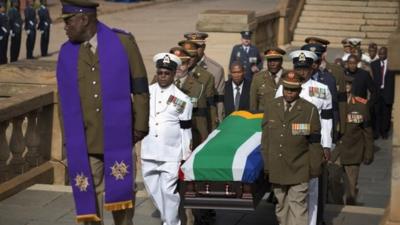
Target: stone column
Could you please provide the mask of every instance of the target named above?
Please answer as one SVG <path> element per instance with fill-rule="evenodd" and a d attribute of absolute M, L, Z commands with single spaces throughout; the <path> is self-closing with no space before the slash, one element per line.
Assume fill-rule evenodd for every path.
<path fill-rule="evenodd" d="M 400 158 L 400 26 L 400 17 L 397 31 L 392 34 L 389 39 L 388 46 L 388 57 L 389 69 L 396 71 L 395 84 L 395 101 L 393 107 L 393 136 L 392 161 L 391 195 L 389 204 L 386 209 L 385 214 L 381 222 L 381 225 L 400 225 Z"/>

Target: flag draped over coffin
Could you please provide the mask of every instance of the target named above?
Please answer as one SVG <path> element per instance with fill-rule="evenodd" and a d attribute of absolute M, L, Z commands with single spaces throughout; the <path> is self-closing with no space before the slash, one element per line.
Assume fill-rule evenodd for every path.
<path fill-rule="evenodd" d="M 183 164 L 181 168 L 184 175 L 184 180 L 189 181 L 195 180 L 220 181 L 238 181 L 251 183 L 255 181 L 263 170 L 263 161 L 261 153 L 261 126 L 263 114 L 253 114 L 246 111 L 236 111 L 223 120 L 217 129 L 212 132 L 204 142 L 195 149 L 189 159 Z"/>

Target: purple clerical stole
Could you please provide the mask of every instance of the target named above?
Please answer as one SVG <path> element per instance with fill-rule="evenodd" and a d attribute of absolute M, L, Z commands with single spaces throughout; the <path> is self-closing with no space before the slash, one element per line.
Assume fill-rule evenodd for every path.
<path fill-rule="evenodd" d="M 102 110 L 104 135 L 103 139 L 104 149 L 105 208 L 112 211 L 133 208 L 133 186 L 134 162 L 132 158 L 133 145 L 132 134 L 132 116 L 130 84 L 130 72 L 128 56 L 117 34 L 105 25 L 98 21 L 97 28 L 98 50 L 100 70 L 102 105 Z M 80 45 L 67 41 L 61 48 L 58 60 L 57 71 L 57 78 L 63 122 L 68 163 L 68 169 L 76 207 L 77 221 L 100 221 L 96 208 L 96 196 L 89 163 L 88 153 L 78 82 L 78 58 Z"/>

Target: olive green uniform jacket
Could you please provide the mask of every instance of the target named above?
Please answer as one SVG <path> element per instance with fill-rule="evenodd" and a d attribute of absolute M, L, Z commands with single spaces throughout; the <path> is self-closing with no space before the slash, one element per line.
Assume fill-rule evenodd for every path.
<path fill-rule="evenodd" d="M 262 145 L 265 169 L 269 176 L 269 181 L 274 184 L 289 185 L 298 184 L 304 182 L 308 182 L 312 177 L 316 177 L 320 175 L 323 156 L 323 150 L 320 143 L 321 135 L 321 128 L 318 110 L 313 104 L 303 99 L 299 98 L 295 103 L 285 119 L 284 112 L 284 101 L 283 97 L 279 97 L 268 103 L 272 106 L 265 109 L 262 127 Z"/>
<path fill-rule="evenodd" d="M 339 141 L 333 153 L 332 161 L 336 161 L 339 156 L 341 165 L 351 165 L 360 164 L 363 162 L 368 162 L 365 164 L 369 164 L 373 159 L 373 134 L 371 126 L 371 121 L 370 119 L 368 106 L 365 101 L 359 99 L 361 98 L 352 98 L 350 102 L 347 104 L 347 108 L 345 121 L 344 134 Z"/>
<path fill-rule="evenodd" d="M 98 53 L 93 54 L 89 54 L 89 49 L 82 43 L 79 51 L 78 66 L 78 81 L 82 111 L 87 144 L 89 154 L 103 154 L 104 145 L 103 140 L 102 102 L 102 98 L 99 62 Z M 148 131 L 149 107 L 149 99 L 147 75 L 141 54 L 134 38 L 131 34 L 123 33 L 116 31 L 119 38 L 125 49 L 128 56 L 130 66 L 131 78 L 132 106 L 133 127 L 134 131 L 138 131 L 145 135 Z M 140 140 L 133 140 L 136 142 Z"/>
<path fill-rule="evenodd" d="M 339 124 L 339 127 L 335 127 L 335 130 L 339 132 L 341 136 L 342 135 L 344 134 L 344 129 L 346 121 L 346 103 L 347 99 L 346 90 L 346 83 L 344 75 L 344 69 L 339 65 L 330 63 L 326 63 L 326 68 L 334 77 L 336 81 L 336 86 L 338 97 L 339 116 L 340 120 L 338 126 Z"/>
<path fill-rule="evenodd" d="M 204 90 L 206 99 L 207 113 L 207 123 L 202 125 L 207 127 L 208 133 L 210 133 L 216 128 L 218 120 L 216 105 L 214 100 L 215 96 L 214 79 L 213 75 L 199 66 L 195 66 L 189 73 L 194 78 L 202 84 L 204 85 Z"/>
<path fill-rule="evenodd" d="M 263 112 L 264 110 L 264 105 L 268 102 L 269 102 L 275 98 L 275 96 L 277 89 L 280 86 L 281 82 L 281 78 L 277 85 L 270 75 L 268 70 L 262 70 L 254 75 L 251 83 L 250 92 L 250 111 L 255 112 Z M 282 76 L 285 72 L 285 70 L 282 70 Z"/>
<path fill-rule="evenodd" d="M 207 124 L 208 124 L 207 119 L 208 110 L 207 107 L 207 100 L 205 94 L 204 85 L 198 81 L 190 75 L 187 75 L 186 79 L 180 88 L 182 92 L 189 96 L 191 100 L 193 105 L 192 122 L 192 131 L 193 149 L 195 148 L 206 139 L 209 134 Z"/>

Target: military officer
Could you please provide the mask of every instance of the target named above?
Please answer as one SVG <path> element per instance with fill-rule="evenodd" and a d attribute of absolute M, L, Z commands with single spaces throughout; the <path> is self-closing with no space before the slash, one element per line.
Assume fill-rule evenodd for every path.
<path fill-rule="evenodd" d="M 16 0 L 13 0 L 11 6 L 11 7 L 8 12 L 9 19 L 10 33 L 11 38 L 10 55 L 10 62 L 13 62 L 18 60 L 20 49 L 21 43 L 22 25 L 22 21 L 20 13 L 18 9 L 18 4 L 20 3 Z"/>
<path fill-rule="evenodd" d="M 350 76 L 346 76 L 347 108 L 346 106 L 347 113 L 346 117 L 345 130 L 344 134 L 335 149 L 333 153 L 332 161 L 339 162 L 343 167 L 345 176 L 346 196 L 346 204 L 351 205 L 355 205 L 358 191 L 357 183 L 360 165 L 362 163 L 369 165 L 373 160 L 373 135 L 369 111 L 367 104 L 367 100 L 357 96 L 353 96 L 351 90 L 354 78 Z M 340 193 L 339 189 L 332 192 L 335 193 Z M 342 196 L 338 196 L 337 198 L 344 197 Z"/>
<path fill-rule="evenodd" d="M 333 127 L 339 134 L 338 138 L 342 135 L 344 131 L 343 129 L 345 121 L 340 118 L 345 118 L 346 114 L 346 94 L 345 87 L 344 70 L 341 66 L 327 61 L 327 48 L 330 43 L 328 40 L 322 38 L 316 37 L 309 37 L 305 39 L 305 43 L 312 44 L 320 44 L 325 47 L 325 51 L 322 55 L 320 69 L 325 72 L 329 72 L 335 78 L 336 82 L 337 99 L 339 112 L 339 115 L 333 115 L 338 119 L 339 123 L 334 123 L 338 126 Z"/>
<path fill-rule="evenodd" d="M 38 10 L 39 21 L 38 28 L 38 29 L 41 33 L 40 47 L 41 49 L 41 56 L 47 56 L 48 54 L 48 48 L 50 36 L 50 28 L 51 20 L 48 9 L 46 5 L 46 0 L 40 0 L 41 4 Z"/>
<path fill-rule="evenodd" d="M 313 69 L 312 68 L 313 62 L 317 60 L 318 58 L 316 54 L 310 51 L 302 50 L 296 50 L 298 51 L 291 52 L 289 56 L 292 58 L 295 71 L 301 75 L 304 79 L 304 83 L 302 85 L 302 90 L 299 96 L 312 103 L 317 107 L 321 122 L 321 144 L 324 150 L 324 154 L 325 160 L 329 160 L 332 146 L 332 120 L 333 116 L 332 103 L 332 98 L 328 87 L 320 82 L 311 79 Z M 318 178 L 314 178 L 310 180 L 309 189 L 309 225 L 315 225 L 317 222 L 317 210 L 319 191 L 319 185 Z M 277 89 L 276 97 L 282 96 L 282 85 Z"/>
<path fill-rule="evenodd" d="M 27 35 L 26 44 L 27 59 L 33 59 L 33 53 L 36 37 L 36 27 L 37 23 L 36 12 L 34 8 L 33 9 L 33 4 L 32 0 L 27 0 L 27 4 L 25 10 L 24 9 L 25 23 L 25 28 L 24 26 Z"/>
<path fill-rule="evenodd" d="M 141 152 L 142 166 L 142 172 L 145 186 L 160 214 L 163 225 L 181 225 L 178 213 L 180 198 L 177 188 L 178 174 L 180 162 L 187 159 L 191 152 L 191 127 L 192 105 L 189 97 L 177 88 L 174 84 L 175 71 L 182 61 L 175 55 L 168 53 L 160 53 L 154 56 L 153 60 L 156 64 L 157 70 L 157 83 L 150 85 L 150 105 L 149 134 L 143 139 Z"/>
<path fill-rule="evenodd" d="M 177 69 L 175 79 L 175 86 L 183 92 L 190 97 L 191 102 L 193 106 L 192 125 L 192 130 L 193 148 L 195 148 L 203 142 L 207 137 L 209 133 L 207 127 L 203 125 L 207 123 L 207 101 L 204 90 L 204 85 L 197 80 L 191 75 L 189 75 L 189 66 L 190 54 L 182 47 L 175 47 L 170 50 L 170 53 L 174 54 L 181 59 L 182 63 Z"/>
<path fill-rule="evenodd" d="M 196 64 L 211 73 L 214 77 L 215 82 L 214 85 L 216 92 L 215 98 L 215 102 L 217 107 L 218 118 L 218 122 L 221 122 L 224 117 L 224 109 L 223 104 L 224 96 L 225 76 L 223 67 L 217 62 L 206 55 L 204 53 L 206 47 L 206 43 L 205 39 L 208 37 L 208 33 L 198 32 L 191 32 L 184 35 L 187 40 L 191 40 L 196 42 L 200 44 L 200 47 L 198 48 L 199 62 Z"/>
<path fill-rule="evenodd" d="M 121 30 L 109 28 L 98 20 L 96 14 L 98 3 L 85 0 L 63 0 L 62 16 L 68 41 L 62 45 L 59 56 L 57 68 L 57 76 L 64 141 L 66 149 L 71 179 L 76 181 L 72 192 L 81 194 L 94 195 L 94 203 L 95 209 L 90 216 L 80 218 L 78 210 L 78 220 L 83 221 L 87 224 L 101 224 L 101 218 L 103 210 L 103 200 L 105 209 L 112 211 L 115 225 L 133 225 L 134 204 L 131 200 L 134 196 L 134 184 L 129 181 L 134 181 L 134 157 L 133 144 L 143 139 L 148 134 L 149 118 L 149 97 L 147 75 L 140 51 L 133 35 Z M 78 209 L 84 208 L 82 215 L 88 214 L 89 209 L 85 208 L 93 204 L 91 195 L 86 198 L 75 197 L 75 202 Z M 73 168 L 79 168 L 83 166 L 89 167 L 88 175 L 76 177 Z M 115 196 L 127 197 L 116 204 L 109 204 Z M 75 149 L 78 142 L 83 149 L 77 157 Z M 120 184 L 124 184 L 124 189 L 116 189 Z M 110 183 L 118 179 L 119 183 Z M 113 79 L 117 75 L 120 79 Z M 129 174 L 133 177 L 123 176 Z M 119 163 L 115 164 L 117 158 Z"/>
<path fill-rule="evenodd" d="M 8 41 L 9 33 L 8 18 L 5 12 L 5 6 L 3 2 L 0 2 L 0 64 L 6 64 L 7 62 L 7 53 Z"/>
<path fill-rule="evenodd" d="M 268 102 L 274 98 L 276 93 L 277 89 L 281 83 L 281 78 L 285 71 L 282 66 L 283 60 L 283 56 L 286 52 L 282 49 L 276 47 L 272 47 L 264 52 L 264 56 L 267 62 L 267 69 L 263 70 L 259 72 L 254 75 L 251 83 L 250 94 L 250 110 L 256 112 L 256 111 L 260 112 L 264 111 L 264 103 Z"/>
<path fill-rule="evenodd" d="M 189 53 L 191 57 L 189 61 L 189 74 L 198 81 L 204 85 L 204 90 L 207 101 L 207 117 L 208 123 L 201 126 L 207 126 L 208 133 L 210 133 L 216 128 L 217 124 L 217 112 L 215 103 L 214 99 L 215 94 L 214 81 L 214 76 L 210 73 L 199 66 L 197 64 L 199 60 L 198 53 L 198 48 L 201 47 L 198 43 L 193 41 L 183 40 L 177 44 L 182 47 Z"/>
<path fill-rule="evenodd" d="M 252 32 L 250 31 L 243 31 L 239 34 L 241 34 L 241 44 L 235 45 L 232 50 L 229 63 L 229 69 L 234 61 L 238 61 L 242 64 L 245 69 L 245 79 L 252 80 L 254 74 L 260 71 L 263 67 L 263 61 L 257 47 L 251 44 L 251 40 Z"/>
<path fill-rule="evenodd" d="M 269 180 L 272 184 L 272 188 L 277 200 L 276 209 L 276 214 L 279 224 L 292 225 L 307 225 L 309 220 L 308 217 L 308 196 L 309 182 L 311 178 L 315 178 L 320 175 L 323 152 L 320 142 L 321 138 L 321 126 L 317 108 L 310 102 L 300 97 L 300 93 L 302 89 L 303 78 L 291 70 L 282 80 L 282 84 L 280 90 L 281 97 L 274 99 L 270 102 L 271 107 L 265 107 L 264 117 L 262 126 L 263 136 L 262 143 L 264 160 L 267 166 L 266 171 L 269 175 Z"/>

